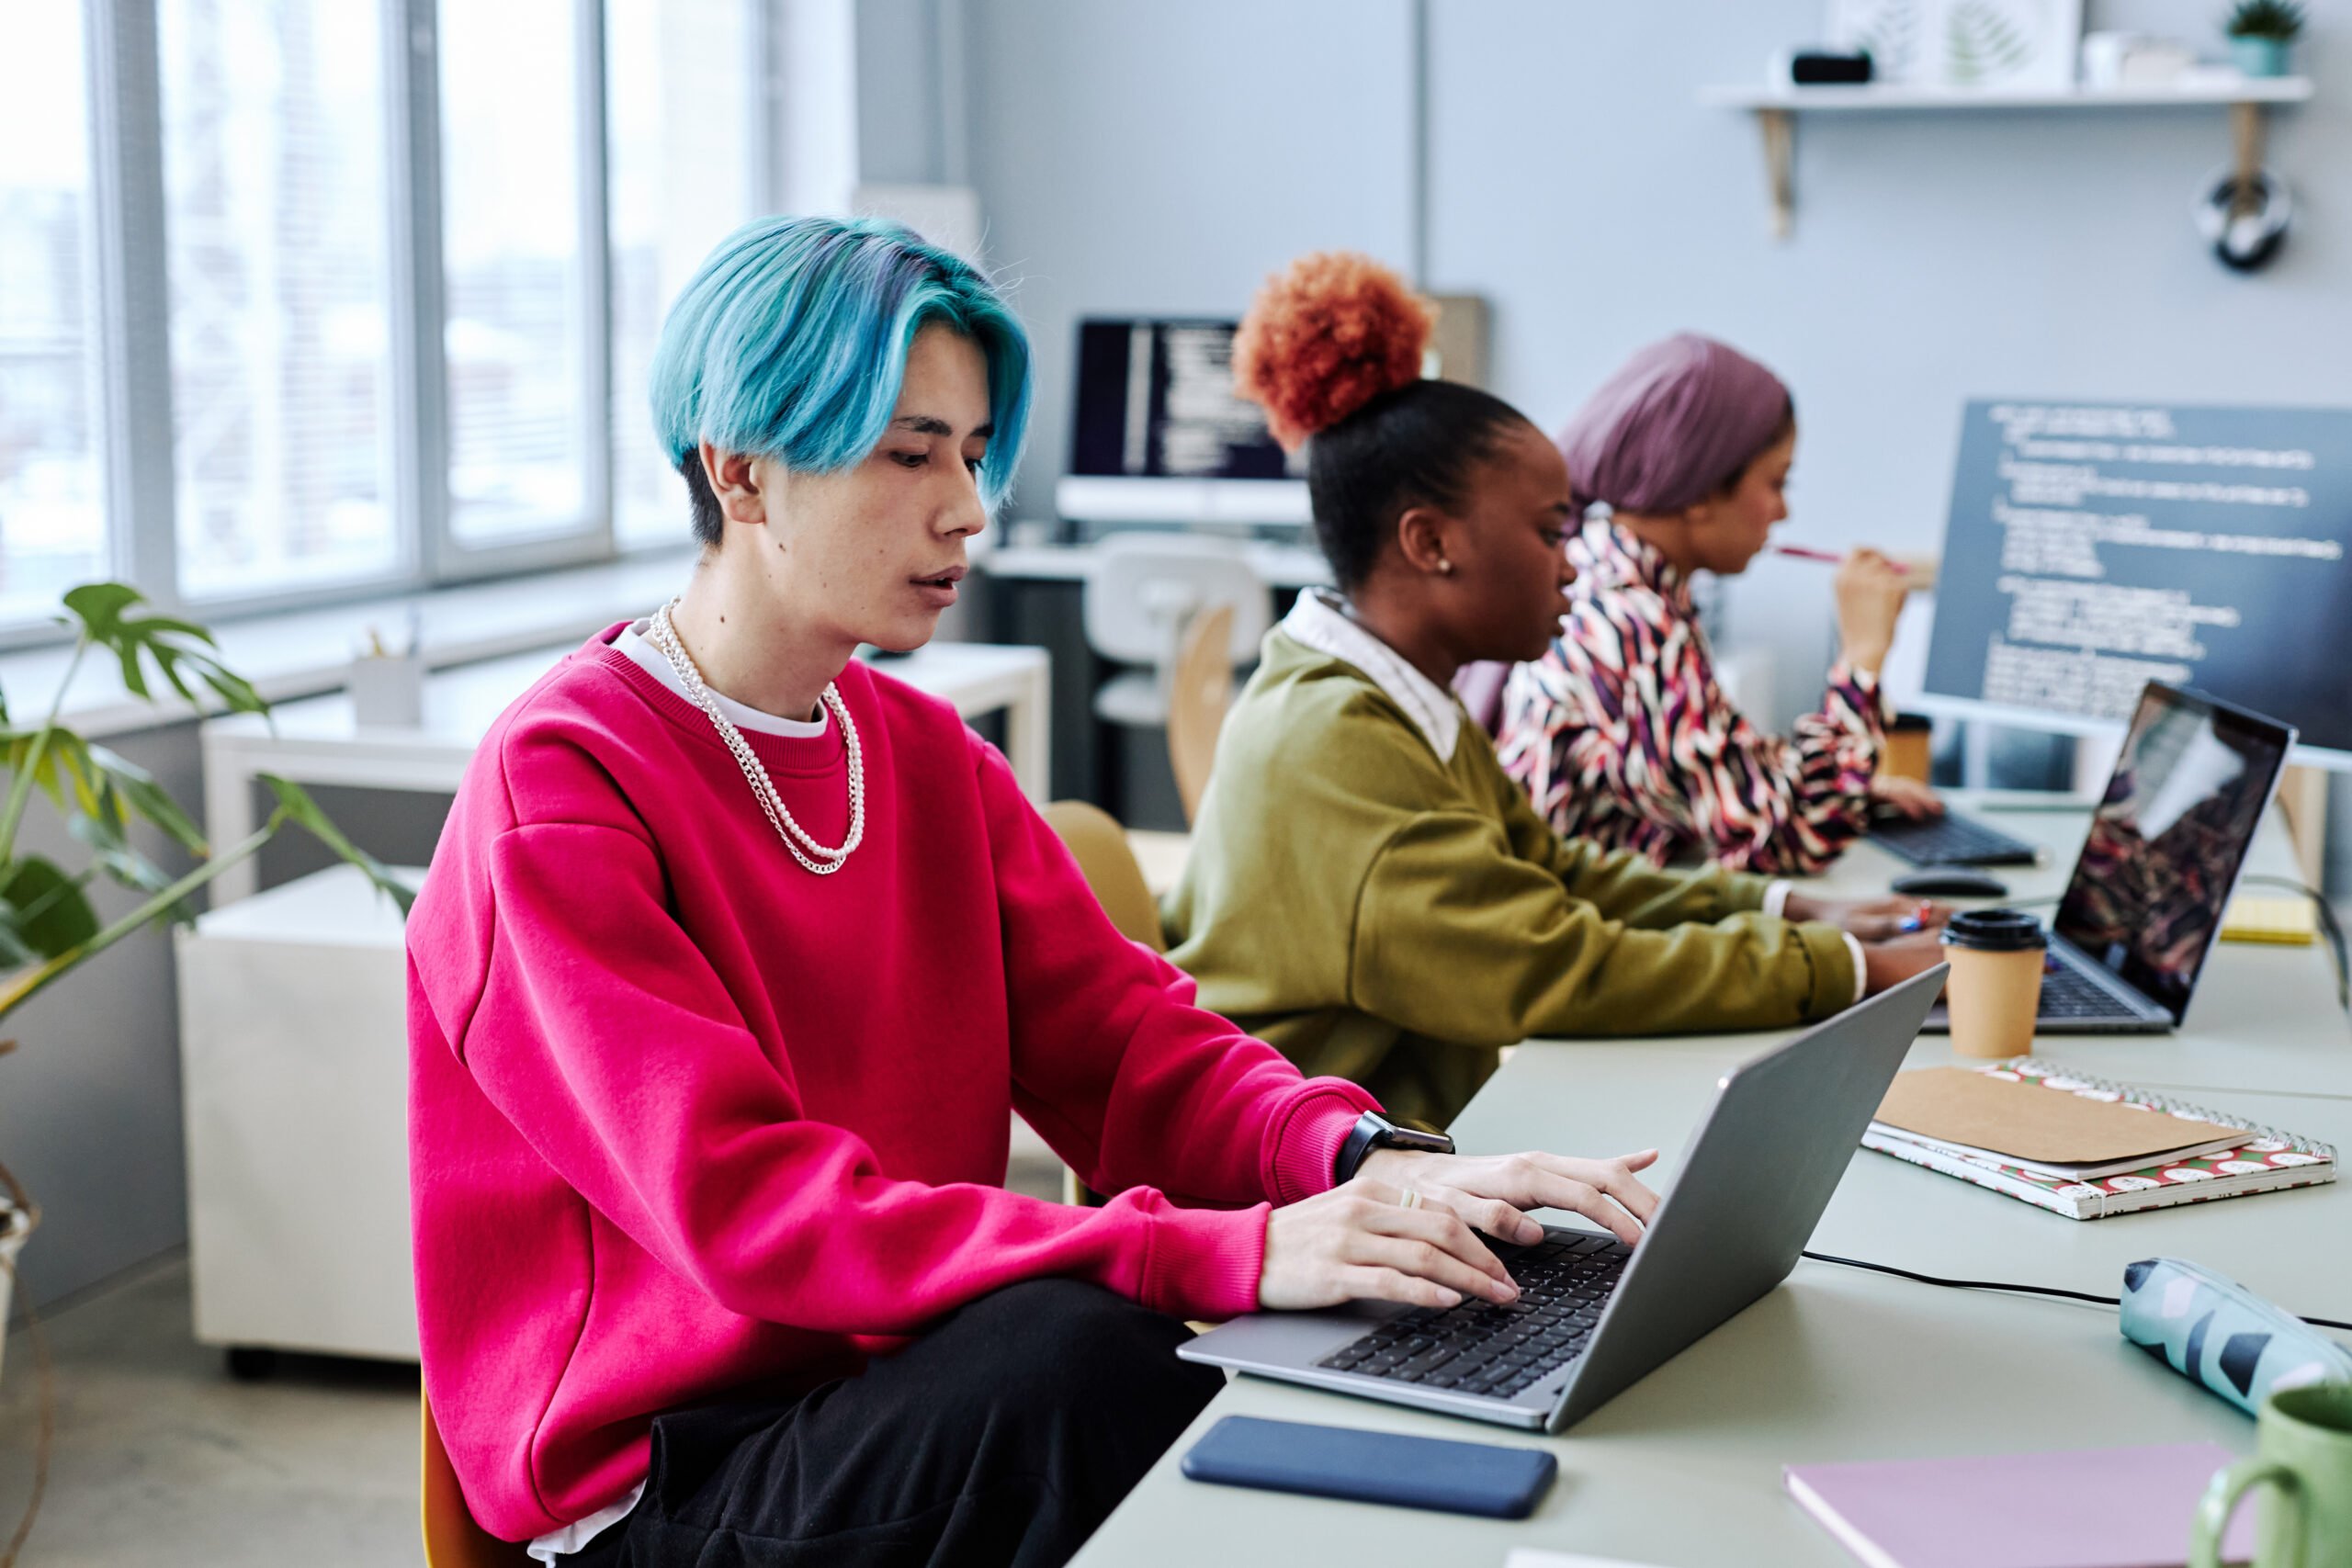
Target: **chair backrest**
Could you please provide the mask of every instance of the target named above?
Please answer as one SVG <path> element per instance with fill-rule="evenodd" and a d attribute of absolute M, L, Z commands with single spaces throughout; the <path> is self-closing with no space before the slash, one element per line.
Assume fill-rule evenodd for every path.
<path fill-rule="evenodd" d="M 1070 851 L 1102 908 L 1122 934 L 1158 952 L 1166 951 L 1158 908 L 1120 824 L 1106 812 L 1084 801 L 1065 800 L 1047 803 L 1041 813 Z"/>
<path fill-rule="evenodd" d="M 1218 734 L 1232 694 L 1233 671 L 1227 655 L 1233 613 L 1230 605 L 1221 605 L 1195 615 L 1186 628 L 1172 673 L 1168 707 L 1167 738 L 1171 762 L 1187 825 L 1193 823 L 1211 773 Z"/>
<path fill-rule="evenodd" d="M 1197 615 L 1221 604 L 1234 608 L 1227 647 L 1229 664 L 1252 660 L 1271 621 L 1272 592 L 1237 541 L 1162 532 L 1113 535 L 1093 548 L 1085 584 L 1083 615 L 1087 642 L 1097 655 L 1114 663 L 1172 665 L 1182 628 Z"/>
<path fill-rule="evenodd" d="M 419 1392 L 422 1413 L 422 1456 L 421 1499 L 422 1529 L 427 1568 L 537 1568 L 524 1546 L 492 1536 L 471 1516 L 435 1422 L 429 1401 Z"/>

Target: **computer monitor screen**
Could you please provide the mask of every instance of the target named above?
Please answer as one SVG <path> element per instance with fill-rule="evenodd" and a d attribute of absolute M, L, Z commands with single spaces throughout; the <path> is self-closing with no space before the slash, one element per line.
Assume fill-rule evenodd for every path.
<path fill-rule="evenodd" d="M 2352 767 L 2352 410 L 2120 406 L 2012 400 L 1967 404 L 1935 603 L 1925 691 L 1960 711 L 2063 729 L 2090 730 L 2128 716 L 2145 682 L 2187 684 L 2279 718 L 2301 730 L 2300 760 Z"/>
<path fill-rule="evenodd" d="M 1056 493 L 1059 511 L 1081 521 L 1297 523 L 1307 519 L 1303 457 L 1285 454 L 1270 434 L 1262 410 L 1237 395 L 1232 378 L 1233 340 L 1238 324 L 1231 320 L 1087 320 L 1080 322 L 1070 464 Z"/>
<path fill-rule="evenodd" d="M 1288 476 L 1285 454 L 1271 436 L 1262 410 L 1237 395 L 1232 378 L 1232 346 L 1238 323 L 1229 321 L 1088 321 L 1080 322 L 1071 473 L 1083 476 L 1150 478 L 1279 479 Z"/>
<path fill-rule="evenodd" d="M 2294 734 L 2290 728 L 2204 697 L 2152 684 L 2144 691 L 2053 924 L 2060 935 L 2179 1019 L 2219 927 L 2256 826 L 2273 794 Z"/>

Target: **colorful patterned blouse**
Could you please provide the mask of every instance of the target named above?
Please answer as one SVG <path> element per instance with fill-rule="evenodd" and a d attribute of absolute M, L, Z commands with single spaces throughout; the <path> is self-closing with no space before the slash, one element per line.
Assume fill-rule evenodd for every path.
<path fill-rule="evenodd" d="M 1822 708 L 1798 720 L 1792 740 L 1761 733 L 1734 708 L 1718 685 L 1687 580 L 1650 546 L 1606 521 L 1595 521 L 1566 546 L 1578 572 L 1561 635 L 1543 660 L 1515 668 L 1506 687 L 1498 748 L 1502 761 L 1556 831 L 1643 852 L 1662 864 L 1684 851 L 1698 851 L 1736 870 L 1804 875 L 1822 869 L 1863 831 L 1884 728 L 1876 679 L 1834 664 Z"/>

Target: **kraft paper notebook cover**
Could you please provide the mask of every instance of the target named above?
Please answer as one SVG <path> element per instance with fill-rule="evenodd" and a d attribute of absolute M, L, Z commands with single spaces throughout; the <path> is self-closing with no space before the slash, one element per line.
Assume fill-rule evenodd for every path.
<path fill-rule="evenodd" d="M 2078 1220 L 2334 1181 L 2335 1148 L 2321 1141 L 2272 1128 L 2233 1122 L 2233 1118 L 2126 1086 L 2075 1074 L 2056 1064 L 2030 1057 L 1980 1067 L 1928 1069 L 1899 1075 L 1889 1102 L 1908 1121 L 2006 1144 L 2023 1142 L 1998 1127 L 1914 1113 L 1897 1095 L 1909 1078 L 1977 1077 L 2007 1105 L 2024 1100 L 2034 1112 L 2046 1100 L 2058 1121 L 2073 1123 L 2084 1107 L 2104 1122 L 2125 1117 L 2152 1129 L 2139 1139 L 2101 1132 L 2108 1142 L 2073 1137 L 2035 1146 L 2082 1154 L 2146 1144 L 2160 1145 L 2154 1156 L 2127 1154 L 2105 1164 L 2028 1164 L 2010 1153 L 1937 1138 L 1875 1119 L 1862 1137 L 1863 1146 Z M 2164 1146 L 2208 1132 L 2222 1134 L 2185 1146 Z M 1960 1091 L 1973 1104 L 1991 1103 L 1969 1085 Z M 1925 1099 L 1942 1108 L 1933 1080 Z"/>
<path fill-rule="evenodd" d="M 2014 1075 L 1992 1075 L 1972 1067 L 1949 1066 L 1898 1073 L 1873 1120 L 1896 1129 L 2030 1165 L 2070 1167 L 2102 1165 L 2131 1158 L 2136 1166 L 2178 1151 L 2230 1142 L 2235 1128 L 2136 1107 L 2117 1095 L 2046 1092 Z"/>
<path fill-rule="evenodd" d="M 2211 1476 L 2239 1457 L 2216 1444 L 2179 1445 L 1783 1467 L 1785 1485 L 1792 1496 L 1867 1568 L 2179 1568 L 2186 1563 L 2192 1517 Z M 2240 1508 L 2223 1540 L 2224 1562 L 2243 1564 L 2253 1553 L 2256 1509 Z"/>

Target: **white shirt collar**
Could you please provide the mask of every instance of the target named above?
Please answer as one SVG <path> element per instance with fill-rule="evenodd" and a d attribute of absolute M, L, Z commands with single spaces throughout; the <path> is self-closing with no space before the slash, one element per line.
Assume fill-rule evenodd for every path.
<path fill-rule="evenodd" d="M 820 702 L 814 720 L 796 720 L 767 714 L 718 693 L 709 693 L 718 709 L 738 729 L 750 733 L 801 739 L 823 736 L 828 726 L 827 708 Z M 623 628 L 615 640 L 614 646 L 677 695 L 692 704 L 695 700 L 669 660 L 650 639 L 650 619 L 641 619 Z"/>
<path fill-rule="evenodd" d="M 1453 697 L 1355 619 L 1340 598 L 1322 589 L 1302 591 L 1281 627 L 1293 640 L 1354 666 L 1402 708 L 1429 742 L 1441 762 L 1450 763 L 1458 739 L 1462 712 Z"/>

